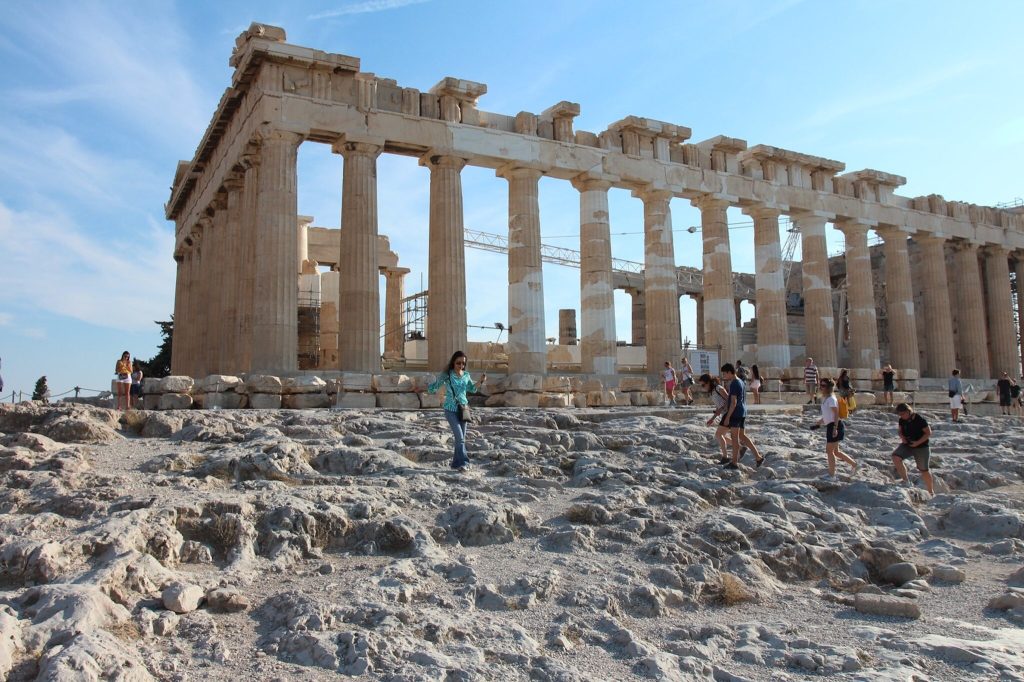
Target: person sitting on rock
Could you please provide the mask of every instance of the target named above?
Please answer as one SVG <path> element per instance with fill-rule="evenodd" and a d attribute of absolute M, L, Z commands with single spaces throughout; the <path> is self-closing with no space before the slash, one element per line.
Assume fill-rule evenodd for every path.
<path fill-rule="evenodd" d="M 456 351 L 452 356 L 447 366 L 427 388 L 428 393 L 435 394 L 442 386 L 446 387 L 443 411 L 454 436 L 454 453 L 451 467 L 457 471 L 462 471 L 470 466 L 465 444 L 465 440 L 468 423 L 462 419 L 462 406 L 468 406 L 468 393 L 477 391 L 477 386 L 466 369 L 469 360 L 463 351 Z M 487 376 L 485 372 L 480 379 L 481 388 L 486 381 Z M 423 391 L 422 387 L 415 387 L 415 392 L 419 393 Z"/>
<path fill-rule="evenodd" d="M 730 428 L 732 443 L 732 459 L 723 466 L 728 469 L 738 469 L 738 463 L 741 456 L 741 446 L 745 446 L 743 452 L 748 449 L 754 453 L 757 468 L 764 463 L 764 458 L 750 438 L 745 433 L 745 384 L 736 374 L 735 367 L 730 363 L 726 363 L 721 368 L 723 378 L 729 385 L 728 391 L 729 403 L 726 413 L 721 423 Z"/>
<path fill-rule="evenodd" d="M 724 415 L 729 402 L 729 395 L 727 391 L 721 384 L 719 377 L 705 373 L 700 376 L 698 381 L 702 389 L 711 396 L 714 407 L 714 413 L 706 422 L 706 426 L 711 426 L 720 415 Z M 732 460 L 727 449 L 731 448 L 730 429 L 723 423 L 719 423 L 714 434 L 714 438 L 720 447 L 721 453 L 719 464 L 727 464 Z M 747 450 L 744 446 L 743 451 Z"/>
<path fill-rule="evenodd" d="M 856 474 L 858 466 L 854 459 L 840 450 L 840 445 L 845 436 L 845 425 L 839 416 L 839 404 L 835 392 L 835 383 L 830 377 L 820 381 L 820 387 L 823 398 L 821 404 L 821 417 L 813 428 L 817 428 L 824 425 L 826 429 L 826 451 L 828 463 L 828 475 L 824 478 L 833 482 L 836 478 L 836 460 L 840 459 L 851 466 L 851 476 Z"/>
<path fill-rule="evenodd" d="M 892 453 L 892 459 L 897 473 L 902 480 L 903 484 L 909 486 L 910 484 L 904 460 L 909 457 L 914 457 L 917 468 L 929 494 L 934 494 L 933 479 L 929 469 L 930 451 L 929 443 L 932 432 L 926 420 L 906 403 L 900 403 L 895 410 L 899 418 L 898 427 L 901 443 Z"/>

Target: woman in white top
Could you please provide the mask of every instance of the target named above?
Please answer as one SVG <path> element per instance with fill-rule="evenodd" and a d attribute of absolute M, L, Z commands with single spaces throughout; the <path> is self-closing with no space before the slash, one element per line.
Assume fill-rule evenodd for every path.
<path fill-rule="evenodd" d="M 854 459 L 839 449 L 841 443 L 845 436 L 845 426 L 839 415 L 839 403 L 834 394 L 835 382 L 831 379 L 822 379 L 820 383 L 820 388 L 824 397 L 821 404 L 821 417 L 812 428 L 818 428 L 823 425 L 826 427 L 826 450 L 829 472 L 825 480 L 835 480 L 836 474 L 836 458 L 840 459 L 852 467 L 851 476 L 855 474 L 858 466 Z"/>
<path fill-rule="evenodd" d="M 667 404 L 671 405 L 675 405 L 674 393 L 676 382 L 676 373 L 670 362 L 666 361 L 664 364 L 663 375 L 665 392 L 667 400 Z"/>
<path fill-rule="evenodd" d="M 691 388 L 694 383 L 694 372 L 687 358 L 683 357 L 681 360 L 681 369 L 679 373 L 681 374 L 681 383 L 683 391 L 683 396 L 687 405 L 692 405 L 693 399 L 691 392 Z"/>
<path fill-rule="evenodd" d="M 711 396 L 715 410 L 711 417 L 707 420 L 706 425 L 712 425 L 720 415 L 725 416 L 729 402 L 729 395 L 727 390 L 722 386 L 718 377 L 703 373 L 698 380 L 702 389 Z M 720 465 L 732 462 L 730 430 L 728 426 L 718 423 L 714 437 L 719 444 L 721 451 Z M 740 457 L 745 451 L 747 447 L 742 447 Z"/>

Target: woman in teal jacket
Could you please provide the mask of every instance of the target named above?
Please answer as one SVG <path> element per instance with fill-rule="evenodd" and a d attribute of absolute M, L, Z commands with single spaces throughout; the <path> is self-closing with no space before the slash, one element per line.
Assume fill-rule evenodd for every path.
<path fill-rule="evenodd" d="M 465 446 L 467 423 L 460 419 L 460 405 L 468 405 L 468 392 L 476 392 L 478 388 L 467 371 L 467 356 L 463 351 L 456 351 L 452 356 L 447 367 L 427 388 L 427 393 L 434 394 L 443 386 L 446 388 L 443 411 L 455 437 L 454 455 L 451 467 L 456 470 L 461 471 L 468 467 L 469 462 Z M 480 388 L 486 381 L 486 374 L 482 374 L 480 382 Z"/>

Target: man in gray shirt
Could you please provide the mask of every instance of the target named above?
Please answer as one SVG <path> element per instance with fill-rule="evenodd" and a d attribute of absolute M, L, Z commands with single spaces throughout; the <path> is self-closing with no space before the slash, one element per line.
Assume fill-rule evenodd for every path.
<path fill-rule="evenodd" d="M 953 369 L 951 376 L 948 381 L 948 387 L 952 420 L 957 423 L 960 410 L 963 409 L 966 415 L 963 400 L 963 388 L 959 369 Z"/>

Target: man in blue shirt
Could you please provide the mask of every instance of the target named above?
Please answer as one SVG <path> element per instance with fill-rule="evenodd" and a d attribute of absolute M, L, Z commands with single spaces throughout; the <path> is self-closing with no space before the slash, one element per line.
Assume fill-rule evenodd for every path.
<path fill-rule="evenodd" d="M 748 449 L 754 453 L 757 467 L 763 465 L 764 459 L 753 442 L 745 433 L 745 386 L 743 381 L 737 377 L 735 367 L 730 363 L 726 363 L 721 368 L 724 383 L 728 384 L 729 404 L 721 425 L 729 427 L 732 438 L 732 460 L 724 465 L 726 469 L 737 469 L 742 445 L 744 450 Z"/>

